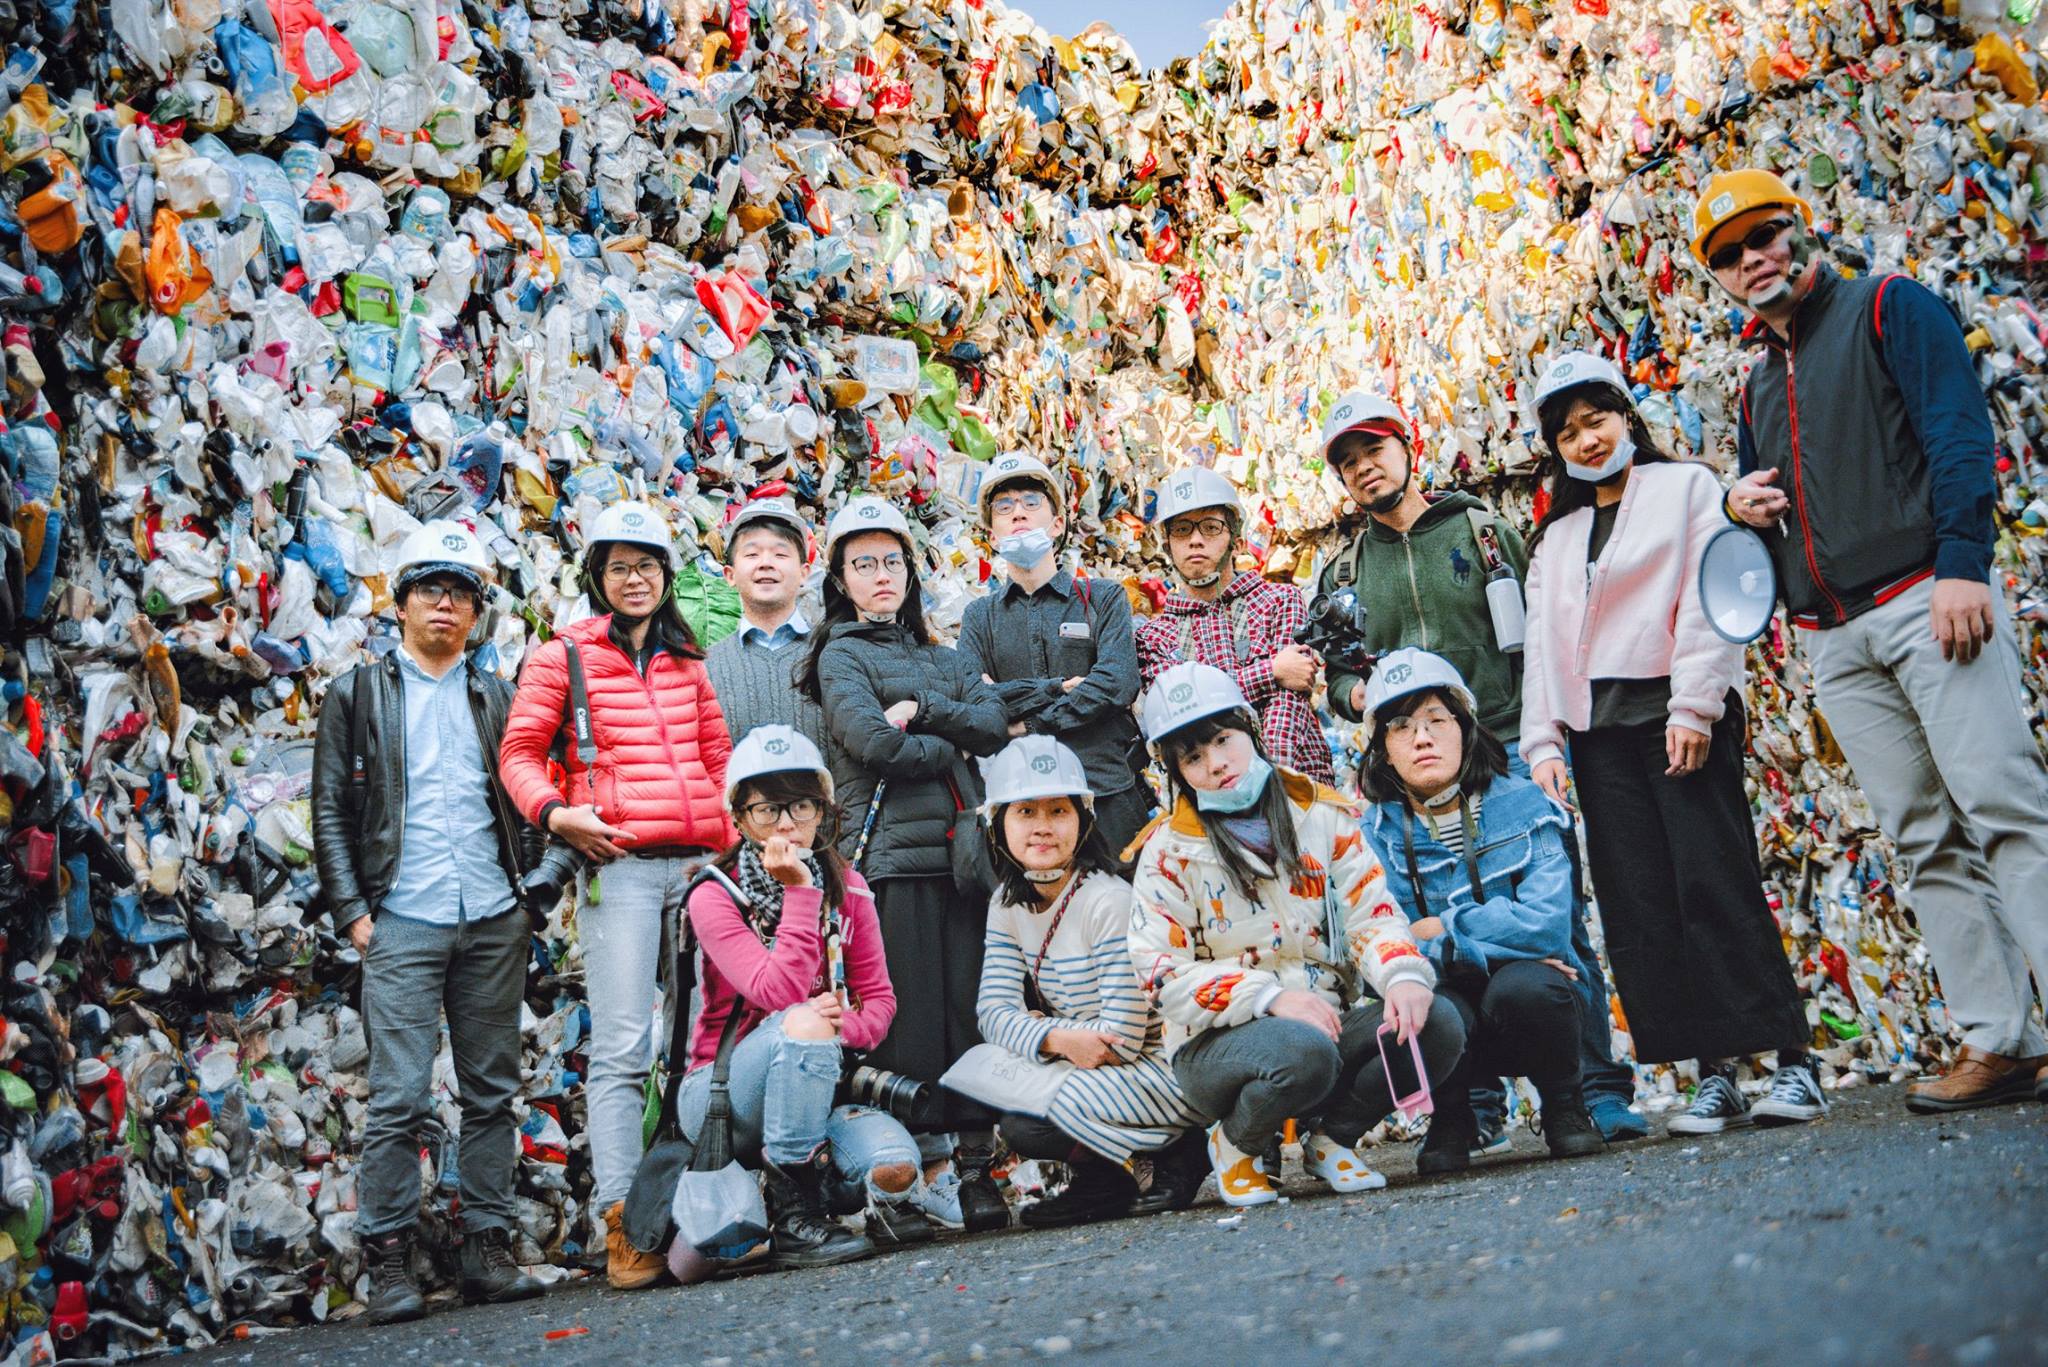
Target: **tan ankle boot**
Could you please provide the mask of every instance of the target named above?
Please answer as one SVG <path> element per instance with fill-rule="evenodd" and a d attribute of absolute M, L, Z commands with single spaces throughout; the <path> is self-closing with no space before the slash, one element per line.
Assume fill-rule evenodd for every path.
<path fill-rule="evenodd" d="M 623 1202 L 616 1202 L 605 1211 L 608 1282 L 614 1289 L 631 1290 L 644 1288 L 658 1280 L 667 1270 L 665 1261 L 660 1257 L 639 1251 L 627 1240 L 623 1228 Z"/>

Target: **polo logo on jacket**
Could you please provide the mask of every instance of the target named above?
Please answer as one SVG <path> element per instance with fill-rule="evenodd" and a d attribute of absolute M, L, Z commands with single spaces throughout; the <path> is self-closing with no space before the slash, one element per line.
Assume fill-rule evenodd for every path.
<path fill-rule="evenodd" d="M 1469 583 L 1472 571 L 1472 564 L 1465 556 L 1461 548 L 1453 547 L 1450 552 L 1450 560 L 1455 580 L 1461 586 Z"/>

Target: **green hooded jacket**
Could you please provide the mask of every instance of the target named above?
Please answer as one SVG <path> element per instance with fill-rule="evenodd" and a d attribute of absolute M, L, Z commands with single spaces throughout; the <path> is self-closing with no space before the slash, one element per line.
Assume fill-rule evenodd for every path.
<path fill-rule="evenodd" d="M 1486 592 L 1487 572 L 1472 520 L 1475 512 L 1495 527 L 1502 556 L 1518 581 L 1526 577 L 1527 557 L 1521 536 L 1482 499 L 1454 490 L 1435 499 L 1405 535 L 1369 518 L 1352 542 L 1325 566 L 1316 586 L 1319 595 L 1351 582 L 1366 610 L 1366 642 L 1377 655 L 1410 645 L 1440 654 L 1459 670 L 1477 699 L 1480 720 L 1512 750 L 1519 737 L 1522 655 L 1497 648 Z M 1353 721 L 1363 720 L 1351 707 L 1351 691 L 1359 676 L 1334 668 L 1329 675 L 1329 702 L 1338 715 Z"/>

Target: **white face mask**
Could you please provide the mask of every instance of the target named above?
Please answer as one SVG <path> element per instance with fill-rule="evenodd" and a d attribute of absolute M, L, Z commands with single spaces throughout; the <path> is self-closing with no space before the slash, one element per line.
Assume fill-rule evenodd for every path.
<path fill-rule="evenodd" d="M 1564 462 L 1565 473 L 1572 478 L 1593 483 L 1603 483 L 1622 471 L 1632 461 L 1636 448 L 1632 439 L 1625 437 L 1598 466 L 1586 466 L 1570 461 Z"/>
<path fill-rule="evenodd" d="M 995 551 L 1004 561 L 1019 569 L 1031 569 L 1042 563 L 1054 550 L 1054 541 L 1049 531 L 1043 528 L 1035 528 L 1002 538 L 995 544 Z"/>

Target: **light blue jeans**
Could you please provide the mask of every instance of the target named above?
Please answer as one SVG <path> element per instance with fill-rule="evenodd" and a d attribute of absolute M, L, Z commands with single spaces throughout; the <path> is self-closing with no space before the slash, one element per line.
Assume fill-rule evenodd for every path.
<path fill-rule="evenodd" d="M 761 1157 L 783 1168 L 807 1161 L 822 1141 L 829 1144 L 835 1174 L 842 1182 L 864 1189 L 866 1197 L 883 1203 L 909 1200 L 918 1187 L 915 1178 L 904 1191 L 890 1193 L 876 1187 L 870 1176 L 879 1167 L 894 1165 L 920 1166 L 919 1144 L 902 1124 L 888 1113 L 859 1105 L 832 1105 L 841 1069 L 841 1047 L 836 1040 L 795 1040 L 783 1033 L 781 1011 L 767 1017 L 733 1047 L 729 1078 L 735 1154 L 744 1164 Z M 702 1123 L 709 1096 L 712 1067 L 704 1064 L 685 1076 L 678 1099 L 678 1118 L 685 1133 L 694 1139 Z"/>

